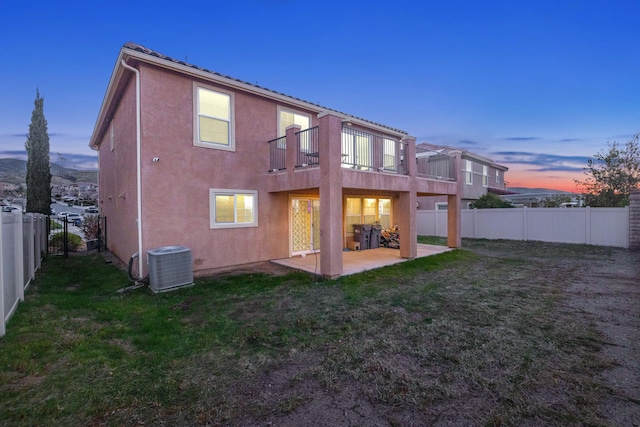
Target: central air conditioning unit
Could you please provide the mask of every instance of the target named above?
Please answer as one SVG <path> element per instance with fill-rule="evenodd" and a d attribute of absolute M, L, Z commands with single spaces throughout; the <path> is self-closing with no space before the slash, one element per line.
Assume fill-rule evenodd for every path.
<path fill-rule="evenodd" d="M 182 246 L 166 246 L 147 251 L 147 259 L 149 270 L 150 288 L 157 293 L 176 289 L 180 287 L 192 285 L 193 281 L 192 254 L 190 249 Z"/>

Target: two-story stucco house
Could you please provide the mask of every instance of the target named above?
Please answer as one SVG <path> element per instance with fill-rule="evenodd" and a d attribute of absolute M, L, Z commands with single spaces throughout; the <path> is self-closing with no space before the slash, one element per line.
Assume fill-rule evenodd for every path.
<path fill-rule="evenodd" d="M 89 145 L 99 153 L 99 208 L 109 223 L 107 239 L 110 251 L 125 261 L 135 253 L 141 254 L 136 273 L 146 275 L 147 266 L 141 261 L 148 250 L 171 245 L 185 246 L 192 250 L 194 272 L 203 273 L 231 266 L 290 257 L 320 250 L 320 274 L 333 278 L 342 274 L 343 250 L 353 238 L 353 224 L 379 223 L 384 227 L 398 224 L 401 236 L 400 255 L 405 258 L 416 257 L 416 198 L 427 195 L 443 195 L 449 202 L 449 247 L 460 246 L 459 196 L 455 179 L 441 179 L 417 170 L 429 171 L 426 159 L 416 161 L 415 139 L 403 131 L 339 112 L 176 60 L 141 46 L 129 42 L 120 50 Z M 459 170 L 460 157 L 448 157 L 452 171 Z"/>
<path fill-rule="evenodd" d="M 469 151 L 445 146 L 440 146 L 424 142 L 416 145 L 416 154 L 418 159 L 424 158 L 431 159 L 431 163 L 433 169 L 434 160 L 441 156 L 460 156 L 461 160 L 460 178 L 458 183 L 462 209 L 467 209 L 478 199 L 489 192 L 498 195 L 512 194 L 507 189 L 505 177 L 508 167 L 495 163 L 493 160 Z M 446 210 L 448 206 L 447 197 L 419 197 L 418 206 L 420 210 Z"/>

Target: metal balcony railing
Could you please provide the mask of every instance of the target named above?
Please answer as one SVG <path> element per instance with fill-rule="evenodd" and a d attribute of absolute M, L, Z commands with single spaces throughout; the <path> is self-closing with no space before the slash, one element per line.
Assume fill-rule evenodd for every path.
<path fill-rule="evenodd" d="M 269 158 L 270 156 L 269 171 L 274 172 L 286 169 L 286 137 L 285 136 L 268 141 L 269 147 Z"/>
<path fill-rule="evenodd" d="M 407 174 L 407 168 L 404 160 L 404 156 L 406 152 L 406 143 L 387 137 L 373 134 L 352 128 L 348 126 L 343 126 L 342 131 L 342 167 L 366 171 L 373 171 L 403 174 Z"/>
<path fill-rule="evenodd" d="M 318 134 L 319 136 L 318 126 L 313 127 L 296 133 L 296 167 L 303 167 L 319 165 L 319 149 Z"/>

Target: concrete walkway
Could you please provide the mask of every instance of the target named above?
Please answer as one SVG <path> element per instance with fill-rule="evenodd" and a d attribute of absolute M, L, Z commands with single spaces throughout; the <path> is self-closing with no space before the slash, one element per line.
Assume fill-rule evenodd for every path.
<path fill-rule="evenodd" d="M 408 261 L 408 259 L 400 258 L 400 253 L 399 249 L 382 248 L 359 251 L 349 251 L 343 252 L 343 267 L 342 276 L 354 274 L 373 269 Z M 321 253 L 309 254 L 304 257 L 298 256 L 270 261 L 278 264 L 292 268 L 316 274 L 320 274 L 320 263 Z M 449 251 L 453 249 L 444 246 L 440 246 L 423 244 L 417 244 L 417 258 L 429 256 Z"/>

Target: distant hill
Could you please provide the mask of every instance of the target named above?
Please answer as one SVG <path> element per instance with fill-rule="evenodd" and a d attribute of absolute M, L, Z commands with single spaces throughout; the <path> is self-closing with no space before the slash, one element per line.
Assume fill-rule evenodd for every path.
<path fill-rule="evenodd" d="M 511 191 L 515 192 L 519 194 L 540 193 L 568 193 L 565 191 L 552 189 L 542 188 L 537 188 L 515 187 L 509 187 L 508 190 Z"/>
<path fill-rule="evenodd" d="M 57 185 L 66 185 L 79 182 L 97 183 L 97 170 L 80 170 L 67 168 L 53 163 L 50 166 L 52 177 L 52 184 Z M 16 159 L 5 158 L 0 160 L 0 182 L 4 182 L 14 184 L 21 184 L 26 183 L 26 167 L 27 161 Z"/>

